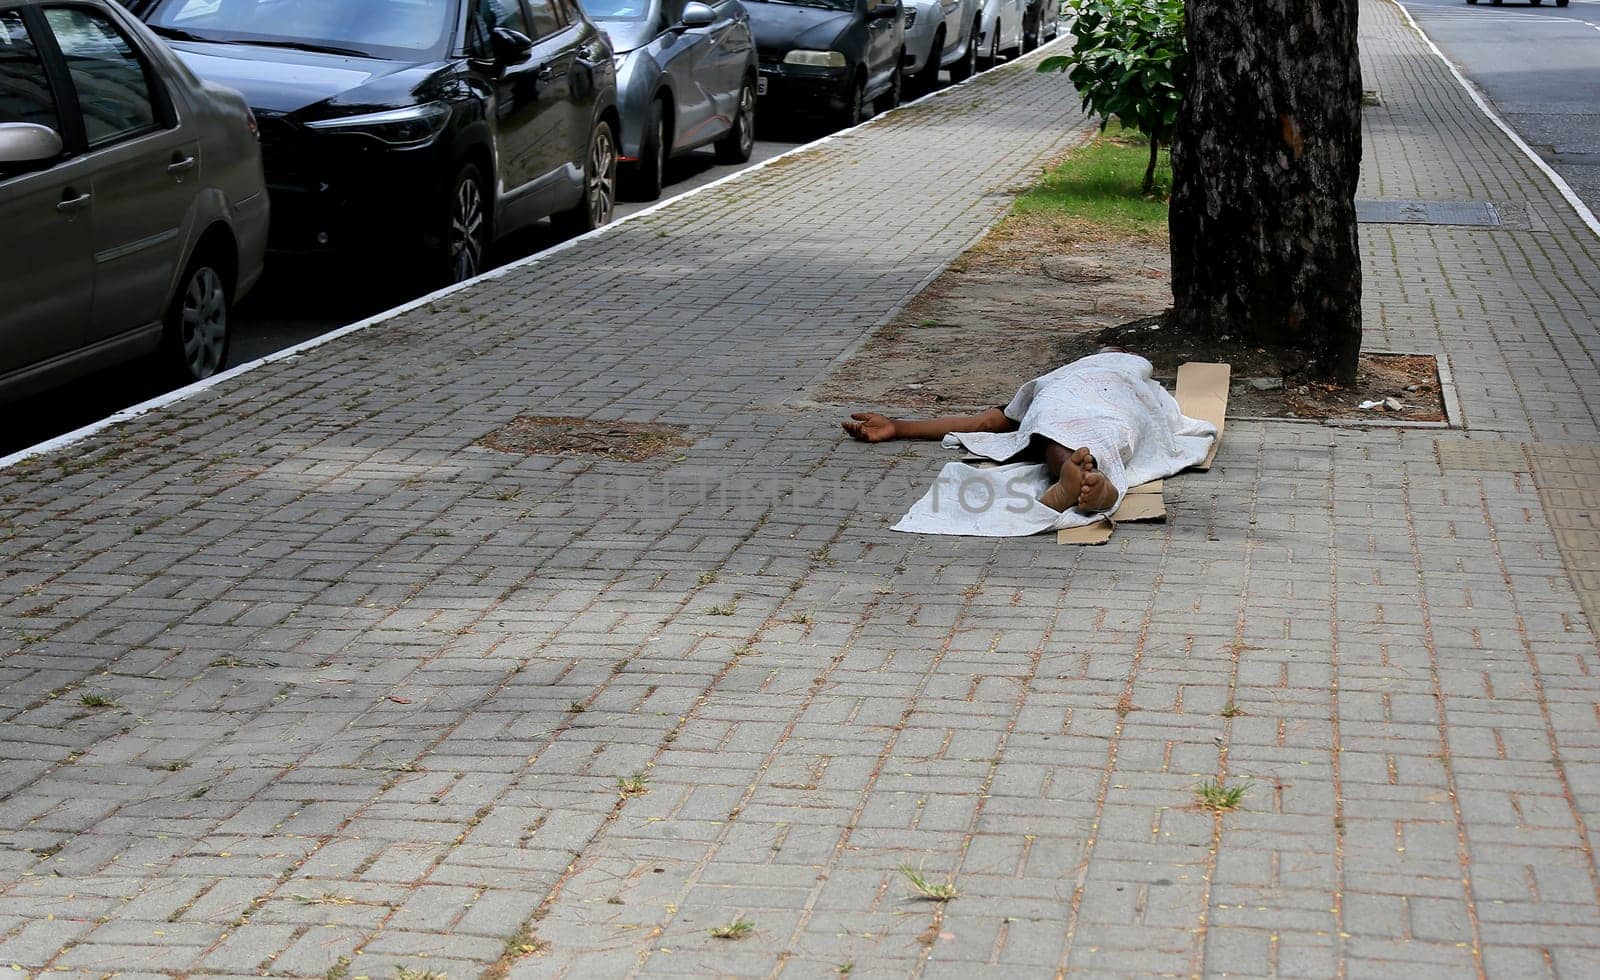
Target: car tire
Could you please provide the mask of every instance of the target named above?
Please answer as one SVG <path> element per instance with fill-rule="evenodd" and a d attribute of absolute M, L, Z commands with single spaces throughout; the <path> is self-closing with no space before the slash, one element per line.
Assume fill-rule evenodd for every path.
<path fill-rule="evenodd" d="M 874 103 L 874 113 L 880 113 L 887 112 L 895 108 L 900 104 L 904 79 L 903 72 L 903 51 L 891 74 L 890 87 Z"/>
<path fill-rule="evenodd" d="M 715 144 L 716 160 L 724 164 L 739 164 L 747 162 L 753 153 L 755 138 L 755 118 L 757 103 L 755 79 L 747 77 L 742 84 L 739 104 L 733 126 L 724 137 Z"/>
<path fill-rule="evenodd" d="M 1039 45 L 1039 26 L 1040 15 L 1025 19 L 1023 34 L 1021 41 L 1020 54 L 1032 53 Z"/>
<path fill-rule="evenodd" d="M 462 167 L 450 185 L 445 231 L 442 237 L 443 253 L 439 267 L 445 285 L 451 285 L 474 277 L 484 270 L 489 242 L 489 212 L 485 181 L 476 165 L 469 163 Z"/>
<path fill-rule="evenodd" d="M 655 201 L 662 193 L 668 149 L 665 140 L 664 103 L 657 98 L 652 104 L 647 116 L 637 164 L 626 173 L 625 187 L 630 198 L 637 201 Z"/>
<path fill-rule="evenodd" d="M 1564 8 L 1568 7 L 1568 0 L 1556 0 L 1555 6 L 1559 8 Z"/>
<path fill-rule="evenodd" d="M 944 48 L 945 32 L 942 26 L 936 33 L 923 69 L 913 78 L 912 87 L 914 94 L 921 95 L 934 91 L 937 87 L 940 68 L 940 61 Z"/>
<path fill-rule="evenodd" d="M 226 367 L 230 336 L 229 319 L 231 311 L 230 284 L 223 268 L 212 255 L 203 253 L 195 255 L 185 270 L 167 313 L 161 356 L 166 372 L 177 382 L 190 383 L 211 377 Z"/>
<path fill-rule="evenodd" d="M 852 88 L 850 97 L 839 117 L 840 129 L 846 129 L 858 125 L 866 118 L 865 77 L 858 76 Z"/>
<path fill-rule="evenodd" d="M 965 81 L 976 73 L 978 69 L 977 37 L 979 33 L 979 23 L 975 20 L 970 34 L 966 52 L 959 61 L 951 65 L 950 70 L 953 84 Z"/>
<path fill-rule="evenodd" d="M 570 235 L 582 234 L 598 229 L 611 221 L 616 200 L 617 154 L 615 137 L 610 123 L 603 119 L 596 121 L 585 155 L 584 184 L 580 199 L 576 207 L 552 216 L 552 224 L 561 232 Z"/>

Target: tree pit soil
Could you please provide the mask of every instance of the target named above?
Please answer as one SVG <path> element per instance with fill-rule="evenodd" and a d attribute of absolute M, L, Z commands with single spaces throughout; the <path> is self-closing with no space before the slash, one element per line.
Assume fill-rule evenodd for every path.
<path fill-rule="evenodd" d="M 690 444 L 679 426 L 584 419 L 567 417 L 519 416 L 505 426 L 479 439 L 478 444 L 500 452 L 529 455 L 586 456 L 621 461 L 638 462 Z"/>
<path fill-rule="evenodd" d="M 1111 343 L 1150 359 L 1157 375 L 1171 390 L 1179 364 L 1189 361 L 1228 362 L 1233 368 L 1228 416 L 1352 422 L 1440 422 L 1446 419 L 1437 367 L 1431 355 L 1363 354 L 1354 387 L 1297 381 L 1293 363 L 1281 363 L 1276 352 L 1229 340 L 1205 340 L 1174 334 L 1164 328 L 1165 313 L 1171 302 L 1169 257 L 1165 237 L 1113 234 L 1060 215 L 1014 214 L 948 269 L 809 394 L 817 402 L 926 415 L 960 413 L 1006 403 L 1021 384 Z M 1380 404 L 1391 398 L 1402 404 L 1398 411 Z M 1379 402 L 1379 408 L 1360 409 L 1362 402 Z"/>

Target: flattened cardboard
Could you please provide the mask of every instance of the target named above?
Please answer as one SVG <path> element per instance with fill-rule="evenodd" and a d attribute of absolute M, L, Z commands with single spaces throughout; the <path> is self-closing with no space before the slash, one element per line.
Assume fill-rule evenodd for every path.
<path fill-rule="evenodd" d="M 1093 524 L 1059 530 L 1057 536 L 1058 544 L 1069 545 L 1103 545 L 1109 541 L 1114 530 L 1114 525 L 1109 519 L 1102 519 Z"/>
<path fill-rule="evenodd" d="M 1111 520 L 1115 523 L 1164 520 L 1166 515 L 1163 496 L 1159 493 L 1131 493 L 1126 495 Z"/>
<path fill-rule="evenodd" d="M 1217 436 L 1206 459 L 1191 469 L 1199 471 L 1209 471 L 1221 442 L 1231 376 L 1231 365 L 1191 361 L 1180 366 L 1177 376 L 1175 396 L 1183 415 L 1210 422 L 1217 427 Z"/>

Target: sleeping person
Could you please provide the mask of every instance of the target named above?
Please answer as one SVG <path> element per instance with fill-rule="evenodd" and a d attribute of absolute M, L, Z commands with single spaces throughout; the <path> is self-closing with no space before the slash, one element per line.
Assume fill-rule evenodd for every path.
<path fill-rule="evenodd" d="M 1153 377 L 1152 364 L 1142 357 L 1113 349 L 1080 359 L 1023 385 L 1008 404 L 974 415 L 925 420 L 898 420 L 867 412 L 856 413 L 841 425 L 853 438 L 871 443 L 895 439 L 932 439 L 1002 465 L 979 468 L 961 463 L 948 463 L 932 488 L 894 528 L 898 530 L 928 533 L 1010 536 L 1088 524 L 1115 510 L 1130 487 L 1166 477 L 1206 460 L 1217 431 L 1212 424 L 1182 415 L 1174 398 Z"/>

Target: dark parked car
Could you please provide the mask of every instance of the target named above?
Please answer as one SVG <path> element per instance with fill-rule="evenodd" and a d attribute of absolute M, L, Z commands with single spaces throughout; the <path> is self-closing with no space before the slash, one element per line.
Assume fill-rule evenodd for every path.
<path fill-rule="evenodd" d="M 1041 45 L 1056 39 L 1060 31 L 1060 10 L 1061 0 L 1030 0 L 1025 14 L 1024 25 L 1023 52 L 1030 52 Z"/>
<path fill-rule="evenodd" d="M 161 42 L 117 4 L 98 0 L 0 0 L 0 400 L 8 400 L 94 370 L 160 351 L 159 367 L 183 382 L 210 377 L 227 363 L 229 309 L 259 279 L 270 217 L 255 124 L 241 94 L 196 79 Z"/>
<path fill-rule="evenodd" d="M 638 199 L 652 200 L 660 196 L 667 158 L 714 143 L 720 162 L 743 163 L 753 151 L 757 87 L 757 61 L 747 13 L 739 0 L 720 0 L 713 4 L 686 0 L 581 0 L 586 12 L 609 37 L 615 51 L 621 120 L 620 142 L 626 188 Z"/>
<path fill-rule="evenodd" d="M 769 103 L 778 103 L 799 111 L 826 115 L 849 127 L 866 117 L 869 103 L 882 112 L 899 104 L 905 48 L 902 4 L 897 0 L 751 0 L 747 5 L 760 59 L 760 96 Z"/>
<path fill-rule="evenodd" d="M 592 229 L 610 220 L 615 197 L 617 112 L 611 48 L 603 35 L 570 0 L 138 0 L 141 15 L 200 76 L 242 90 L 259 120 L 273 219 L 269 246 L 278 251 L 415 254 L 434 278 L 455 282 L 478 274 L 492 241 L 549 215 L 572 232 Z"/>

